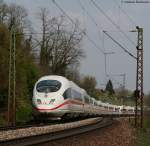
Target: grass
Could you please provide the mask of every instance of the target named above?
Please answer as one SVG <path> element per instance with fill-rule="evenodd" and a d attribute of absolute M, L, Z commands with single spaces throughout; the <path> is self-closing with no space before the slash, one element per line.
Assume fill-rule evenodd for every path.
<path fill-rule="evenodd" d="M 136 134 L 137 139 L 136 142 L 136 146 L 150 146 L 150 133 L 148 133 L 144 130 L 142 129 L 138 129 L 137 132 L 137 136 Z"/>
<path fill-rule="evenodd" d="M 150 146 L 150 117 L 144 117 L 144 129 L 137 129 L 136 134 L 136 145 L 134 146 Z"/>
<path fill-rule="evenodd" d="M 144 117 L 144 128 L 149 128 L 150 130 L 150 115 L 149 117 L 147 116 L 148 117 Z"/>

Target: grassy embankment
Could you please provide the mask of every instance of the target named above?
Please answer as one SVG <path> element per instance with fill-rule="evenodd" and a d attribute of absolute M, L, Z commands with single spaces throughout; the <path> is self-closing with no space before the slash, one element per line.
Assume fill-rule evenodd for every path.
<path fill-rule="evenodd" d="M 144 129 L 137 129 L 136 134 L 136 142 L 135 146 L 150 146 L 150 117 L 145 117 L 144 120 Z"/>

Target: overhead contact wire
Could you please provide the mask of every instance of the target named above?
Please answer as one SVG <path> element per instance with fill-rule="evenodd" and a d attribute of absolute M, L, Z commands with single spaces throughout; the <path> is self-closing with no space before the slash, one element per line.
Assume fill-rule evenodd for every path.
<path fill-rule="evenodd" d="M 91 0 L 91 1 L 93 4 L 98 10 L 100 12 L 114 25 L 127 39 L 129 41 L 135 46 L 136 46 L 135 42 L 129 38 L 127 34 L 122 31 L 119 26 L 119 25 L 116 24 L 104 11 L 94 0 Z"/>
<path fill-rule="evenodd" d="M 100 36 L 101 31 L 99 30 L 99 26 L 94 18 L 86 9 L 81 2 L 81 0 L 79 0 L 79 4 L 82 9 L 87 15 L 91 20 L 97 28 L 99 37 L 100 40 L 103 41 L 101 37 Z M 102 30 L 102 27 L 101 28 Z"/>
<path fill-rule="evenodd" d="M 131 56 L 132 58 L 137 59 L 137 57 L 136 57 L 131 53 L 124 47 L 117 41 L 110 35 L 105 31 L 102 31 L 114 42 L 121 48 L 122 48 L 124 52 Z"/>
<path fill-rule="evenodd" d="M 55 0 L 52 0 L 52 1 L 61 12 L 74 24 L 75 24 L 75 23 L 71 17 L 62 9 L 58 3 L 57 4 Z M 97 48 L 103 55 L 104 53 L 104 51 L 91 39 L 85 32 L 84 34 L 91 43 L 92 44 L 96 47 L 94 48 Z"/>
<path fill-rule="evenodd" d="M 115 1 L 117 0 L 113 0 L 118 6 L 119 9 L 127 16 L 129 20 L 133 25 L 137 26 L 137 24 L 135 22 L 127 13 L 118 3 L 118 2 Z"/>

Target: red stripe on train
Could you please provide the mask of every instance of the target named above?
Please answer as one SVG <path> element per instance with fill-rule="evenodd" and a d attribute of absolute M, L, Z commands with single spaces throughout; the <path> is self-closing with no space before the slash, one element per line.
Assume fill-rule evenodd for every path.
<path fill-rule="evenodd" d="M 68 100 L 63 103 L 53 108 L 49 109 L 44 109 L 38 108 L 36 107 L 37 110 L 54 110 L 59 108 L 65 105 L 70 104 L 83 105 L 84 105 L 84 104 L 74 100 Z"/>

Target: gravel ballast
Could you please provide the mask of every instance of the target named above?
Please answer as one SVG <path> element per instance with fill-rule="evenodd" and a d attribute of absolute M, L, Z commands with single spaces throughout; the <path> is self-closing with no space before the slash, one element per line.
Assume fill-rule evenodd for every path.
<path fill-rule="evenodd" d="M 106 128 L 100 129 L 87 133 L 60 140 L 43 144 L 37 146 L 51 146 L 49 145 L 56 146 L 133 146 L 134 144 L 135 137 L 134 136 L 134 129 L 131 128 L 130 124 L 126 121 L 115 121 L 114 124 Z"/>
<path fill-rule="evenodd" d="M 74 122 L 62 124 L 58 124 L 46 126 L 37 127 L 33 127 L 22 129 L 13 130 L 5 131 L 0 131 L 0 141 L 8 140 L 13 139 L 24 137 L 27 137 L 37 135 L 49 133 L 58 131 L 62 131 L 62 130 L 74 128 L 87 125 L 96 123 L 97 122 L 101 120 L 103 118 L 90 118 L 92 119 L 88 119 Z"/>

